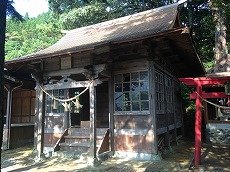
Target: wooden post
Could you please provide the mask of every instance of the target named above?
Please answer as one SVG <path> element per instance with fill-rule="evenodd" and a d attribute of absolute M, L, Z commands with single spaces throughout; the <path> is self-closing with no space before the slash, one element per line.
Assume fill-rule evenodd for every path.
<path fill-rule="evenodd" d="M 94 82 L 91 82 L 89 87 L 90 103 L 90 157 L 92 157 L 94 161 L 93 164 L 97 158 L 96 153 L 97 149 L 96 144 L 96 87 L 94 86 Z"/>
<path fill-rule="evenodd" d="M 172 90 L 173 102 L 173 112 L 174 122 L 173 137 L 173 141 L 177 142 L 177 130 L 176 123 L 177 125 L 176 114 L 176 108 L 175 110 L 176 103 L 175 90 L 176 84 L 175 86 L 176 81 L 172 80 L 172 85 L 173 89 L 172 87 L 173 92 Z"/>
<path fill-rule="evenodd" d="M 36 134 L 35 136 L 36 138 L 35 143 L 36 147 L 36 151 L 37 157 L 36 155 L 37 160 L 40 160 L 43 153 L 44 135 L 44 113 L 45 97 L 43 92 L 40 88 L 39 84 L 37 81 L 36 88 L 36 94 L 37 98 L 36 103 L 36 112 L 35 125 L 35 129 Z"/>
<path fill-rule="evenodd" d="M 156 118 L 155 100 L 155 81 L 154 83 L 155 74 L 153 61 L 149 61 L 149 66 L 148 64 L 149 70 L 149 84 L 150 88 L 149 92 L 150 100 L 150 111 L 151 127 L 152 141 L 152 148 L 151 146 L 152 152 L 152 159 L 156 160 L 161 159 L 161 156 L 159 155 L 158 148 L 158 139 L 157 135 Z"/>
<path fill-rule="evenodd" d="M 64 128 L 66 129 L 71 127 L 71 125 L 70 121 L 71 123 L 70 118 L 70 109 L 68 108 L 67 107 L 68 111 L 65 111 L 64 114 Z M 67 89 L 65 89 L 64 92 L 64 96 L 65 98 L 69 98 L 69 93 Z"/>
<path fill-rule="evenodd" d="M 166 78 L 164 75 L 164 89 L 163 87 L 164 91 L 164 96 L 165 94 L 164 99 L 165 108 L 164 106 L 165 109 L 166 119 L 167 131 L 164 137 L 165 141 L 164 139 L 164 143 L 165 145 L 164 146 L 167 151 L 171 151 L 170 143 L 170 139 L 169 126 L 169 113 L 167 109 L 168 109 L 167 101 L 166 96 L 167 96 L 166 93 L 166 88 L 165 86 L 166 82 Z"/>
<path fill-rule="evenodd" d="M 202 122 L 202 100 L 200 96 L 202 96 L 202 86 L 201 84 L 197 84 L 196 87 L 196 91 L 199 95 L 196 98 L 196 106 L 195 123 L 195 144 L 194 161 L 195 165 L 200 165 L 201 161 L 201 132 L 202 132 L 201 130 L 202 126 L 201 128 Z"/>
<path fill-rule="evenodd" d="M 10 85 L 7 91 L 7 104 L 6 119 L 6 129 L 5 127 L 6 131 L 3 133 L 5 133 L 4 136 L 4 140 L 3 149 L 9 149 L 10 147 L 10 137 L 11 121 L 11 117 L 12 113 L 11 115 L 12 105 L 12 91 L 13 93 L 12 89 L 13 90 L 11 86 L 12 85 Z"/>
<path fill-rule="evenodd" d="M 114 98 L 113 94 L 114 95 L 113 85 L 113 81 L 111 78 L 109 81 L 109 123 L 110 135 L 111 133 L 110 137 L 110 141 L 111 151 L 114 151 L 114 117 L 113 113 L 114 105 L 113 107 L 114 102 Z"/>

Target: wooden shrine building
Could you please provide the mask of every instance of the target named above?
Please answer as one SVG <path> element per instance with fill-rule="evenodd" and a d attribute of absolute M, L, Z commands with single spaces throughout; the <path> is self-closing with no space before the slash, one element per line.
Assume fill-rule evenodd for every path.
<path fill-rule="evenodd" d="M 33 82 L 34 86 L 31 90 L 36 89 L 34 139 L 36 151 L 38 158 L 43 154 L 48 155 L 54 155 L 64 150 L 72 150 L 68 153 L 87 152 L 89 149 L 89 156 L 95 159 L 107 153 L 115 154 L 119 157 L 127 156 L 140 159 L 156 159 L 160 157 L 159 149 L 161 145 L 169 148 L 171 142 L 177 140 L 183 133 L 183 124 L 179 78 L 190 77 L 196 77 L 204 73 L 204 69 L 194 48 L 189 29 L 180 25 L 178 11 L 179 2 L 170 5 L 124 17 L 68 31 L 56 44 L 33 54 L 6 61 L 5 67 L 9 75 L 22 81 Z"/>

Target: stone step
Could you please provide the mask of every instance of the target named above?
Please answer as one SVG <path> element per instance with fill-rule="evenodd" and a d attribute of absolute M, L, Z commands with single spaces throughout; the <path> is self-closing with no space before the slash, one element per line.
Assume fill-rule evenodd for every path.
<path fill-rule="evenodd" d="M 53 152 L 53 155 L 51 155 L 55 157 L 68 158 L 78 159 L 83 155 L 81 154 L 85 154 L 85 152 L 79 151 L 67 150 L 63 150 L 61 151 Z"/>

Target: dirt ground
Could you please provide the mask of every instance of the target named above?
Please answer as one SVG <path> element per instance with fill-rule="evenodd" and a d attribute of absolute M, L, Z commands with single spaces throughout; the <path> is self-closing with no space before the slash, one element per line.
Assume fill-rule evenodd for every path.
<path fill-rule="evenodd" d="M 96 166 L 90 166 L 85 159 L 73 159 L 61 158 L 55 157 L 46 159 L 40 162 L 34 163 L 34 157 L 32 147 L 24 147 L 16 149 L 4 151 L 2 152 L 1 171 L 4 172 L 10 171 L 15 172 L 31 171 L 30 172 L 36 171 L 49 172 L 74 172 L 72 171 L 81 172 L 147 172 L 152 172 L 185 171 L 230 171 L 230 147 L 224 146 L 213 146 L 207 145 L 203 147 L 202 152 L 202 166 L 194 167 L 192 163 L 193 155 L 193 141 L 186 139 L 180 139 L 177 144 L 172 144 L 172 152 L 162 152 L 162 160 L 158 161 L 141 161 L 126 159 L 119 159 L 112 157 Z"/>

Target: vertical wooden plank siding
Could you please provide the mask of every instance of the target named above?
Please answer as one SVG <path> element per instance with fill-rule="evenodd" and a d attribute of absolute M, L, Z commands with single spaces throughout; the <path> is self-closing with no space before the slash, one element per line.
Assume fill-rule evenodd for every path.
<path fill-rule="evenodd" d="M 96 87 L 94 86 L 94 82 L 91 82 L 89 87 L 90 103 L 90 156 L 95 159 L 96 159 Z"/>
<path fill-rule="evenodd" d="M 149 64 L 149 83 L 150 87 L 149 91 L 150 95 L 150 113 L 151 125 L 151 129 L 150 129 L 152 133 L 152 147 L 151 149 L 153 154 L 156 155 L 158 154 L 158 147 L 157 134 L 156 117 L 155 100 L 155 84 L 154 80 L 155 76 L 154 70 L 154 66 L 152 61 L 149 61 L 148 66 Z"/>

